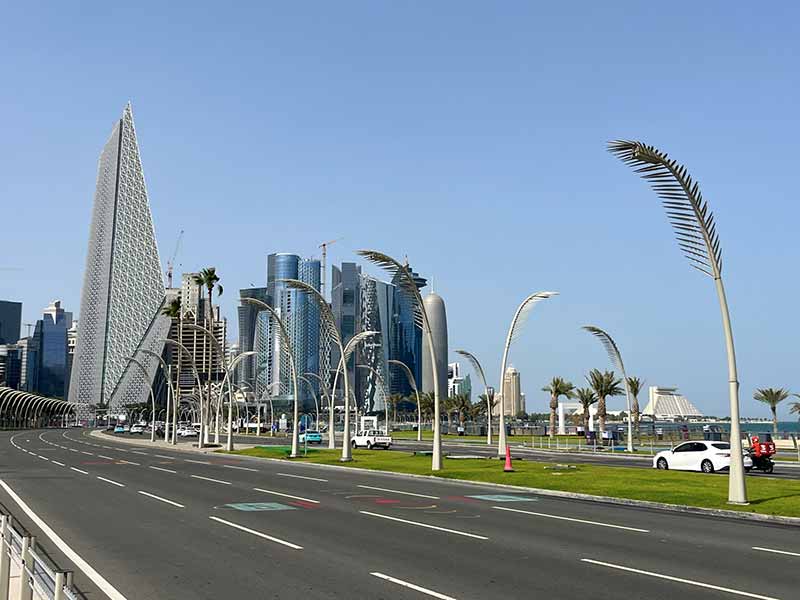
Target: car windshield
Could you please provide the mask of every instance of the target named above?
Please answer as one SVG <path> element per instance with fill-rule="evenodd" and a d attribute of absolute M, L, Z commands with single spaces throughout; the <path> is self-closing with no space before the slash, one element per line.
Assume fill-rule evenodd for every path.
<path fill-rule="evenodd" d="M 729 450 L 730 448 L 730 444 L 728 443 L 713 443 L 712 446 L 717 449 L 724 450 Z"/>

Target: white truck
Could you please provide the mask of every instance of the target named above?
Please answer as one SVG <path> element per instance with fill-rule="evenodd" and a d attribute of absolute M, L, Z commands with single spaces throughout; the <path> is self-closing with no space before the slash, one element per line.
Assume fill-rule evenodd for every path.
<path fill-rule="evenodd" d="M 357 432 L 351 440 L 351 445 L 353 448 L 364 447 L 370 449 L 378 447 L 382 447 L 386 449 L 390 448 L 392 444 L 392 437 L 384 434 L 381 430 L 372 429 L 374 430 L 364 430 Z"/>

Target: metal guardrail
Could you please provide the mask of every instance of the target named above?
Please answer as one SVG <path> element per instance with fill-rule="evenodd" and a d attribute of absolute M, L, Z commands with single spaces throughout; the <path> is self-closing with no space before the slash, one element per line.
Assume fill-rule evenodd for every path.
<path fill-rule="evenodd" d="M 0 600 L 79 600 L 83 597 L 73 585 L 73 572 L 58 568 L 48 556 L 43 548 L 37 545 L 36 539 L 19 524 L 2 504 L 0 504 Z M 17 585 L 11 586 L 12 571 L 19 575 Z"/>

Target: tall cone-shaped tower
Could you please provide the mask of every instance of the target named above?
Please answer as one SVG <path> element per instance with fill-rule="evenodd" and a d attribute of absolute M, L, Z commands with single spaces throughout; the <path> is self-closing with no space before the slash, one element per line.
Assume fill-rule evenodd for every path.
<path fill-rule="evenodd" d="M 160 354 L 171 321 L 159 313 L 165 297 L 159 257 L 131 108 L 129 103 L 116 124 L 100 156 L 80 310 L 78 333 L 70 383 L 69 400 L 83 405 L 94 404 L 116 407 L 146 401 L 157 364 L 143 353 L 136 356 L 148 369 L 149 381 L 141 370 L 131 366 L 128 359 L 142 347 Z"/>

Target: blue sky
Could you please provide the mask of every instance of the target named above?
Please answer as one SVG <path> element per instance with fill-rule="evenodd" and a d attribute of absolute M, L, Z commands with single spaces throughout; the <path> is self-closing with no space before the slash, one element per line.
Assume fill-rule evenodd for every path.
<path fill-rule="evenodd" d="M 341 237 L 328 258 L 353 261 L 355 248 L 376 248 L 402 258 L 434 282 L 447 304 L 451 348 L 465 347 L 480 357 L 493 381 L 497 379 L 504 332 L 518 303 L 532 290 L 557 290 L 561 295 L 538 306 L 512 354 L 532 411 L 546 411 L 546 395 L 537 390 L 556 374 L 581 384 L 588 369 L 609 367 L 602 347 L 579 327 L 592 322 L 615 336 L 630 372 L 652 384 L 677 386 L 707 414 L 727 414 L 727 375 L 720 320 L 712 282 L 692 269 L 678 251 L 658 200 L 646 185 L 604 150 L 610 138 L 636 138 L 655 144 L 689 166 L 717 215 L 739 362 L 743 415 L 767 415 L 751 398 L 754 387 L 785 386 L 797 388 L 797 248 L 794 225 L 800 215 L 795 186 L 800 9 L 791 3 L 775 6 L 721 2 L 656 4 L 636 2 L 459 2 L 135 3 L 7 3 L 0 26 L 0 196 L 5 243 L 0 266 L 21 269 L 0 271 L 0 298 L 24 301 L 24 320 L 32 322 L 55 297 L 77 313 L 98 155 L 126 101 L 132 101 L 162 260 L 172 252 L 180 228 L 186 231 L 178 261 L 185 271 L 215 264 L 223 278 L 223 311 L 234 323 L 237 289 L 265 281 L 265 256 L 275 250 L 315 256 L 319 242 Z"/>

